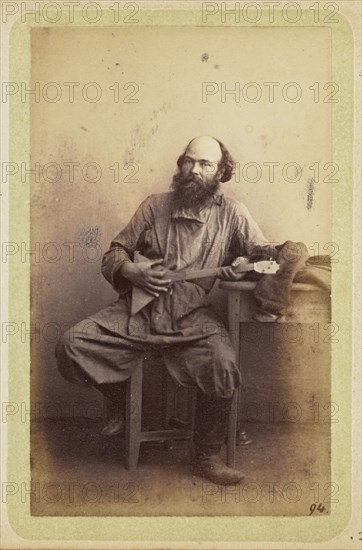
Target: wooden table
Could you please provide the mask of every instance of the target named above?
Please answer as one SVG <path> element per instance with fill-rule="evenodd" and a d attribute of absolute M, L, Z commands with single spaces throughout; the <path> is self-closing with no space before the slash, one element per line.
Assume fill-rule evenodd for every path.
<path fill-rule="evenodd" d="M 261 331 L 267 329 L 266 325 L 274 325 L 274 328 L 280 328 L 280 321 L 284 325 L 282 329 L 287 330 L 292 329 L 292 333 L 300 331 L 301 327 L 307 327 L 308 331 L 304 339 L 304 351 L 306 341 L 311 338 L 317 347 L 320 343 L 321 338 L 330 347 L 329 342 L 333 340 L 333 325 L 330 321 L 330 296 L 329 292 L 310 284 L 293 284 L 291 293 L 290 310 L 287 315 L 276 323 L 260 323 L 253 320 L 253 314 L 256 310 L 256 303 L 253 295 L 253 291 L 257 283 L 253 282 L 229 282 L 221 281 L 219 287 L 227 291 L 228 297 L 228 318 L 230 335 L 236 351 L 237 363 L 241 372 L 245 371 L 244 366 L 248 362 L 248 357 L 243 355 L 243 344 L 241 337 L 241 328 L 243 323 L 253 322 L 255 328 Z M 240 392 L 240 387 L 235 393 L 232 406 L 227 448 L 227 462 L 230 467 L 235 465 L 235 449 L 238 442 L 238 433 L 240 429 Z M 322 386 L 323 395 L 328 397 L 330 390 L 330 361 L 326 355 L 323 365 L 323 373 L 319 373 L 316 382 L 316 387 Z M 290 388 L 295 384 L 303 394 L 303 381 L 298 380 L 298 376 L 303 378 L 303 373 L 299 373 L 289 368 L 292 374 L 287 373 L 287 383 L 283 384 L 287 395 Z M 308 403 L 315 393 L 308 388 L 308 394 L 303 400 Z M 288 342 L 284 343 L 284 356 L 288 349 Z M 315 340 L 318 330 L 318 341 Z M 328 335 L 332 339 L 328 342 Z M 310 383 L 310 375 L 307 383 Z M 314 358 L 314 363 L 318 359 Z M 299 353 L 303 353 L 302 349 Z"/>

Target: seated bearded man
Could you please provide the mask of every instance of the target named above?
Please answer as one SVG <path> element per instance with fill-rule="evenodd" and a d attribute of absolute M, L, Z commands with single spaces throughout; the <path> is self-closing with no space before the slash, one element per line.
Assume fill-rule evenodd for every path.
<path fill-rule="evenodd" d="M 171 192 L 150 195 L 144 200 L 128 224 L 115 238 L 103 258 L 102 273 L 119 294 L 119 299 L 108 307 L 79 323 L 61 337 L 56 352 L 60 373 L 71 382 L 94 386 L 111 401 L 113 413 L 110 422 L 102 432 L 109 435 L 121 432 L 124 426 L 125 383 L 139 363 L 145 351 L 157 347 L 172 378 L 182 386 L 197 386 L 197 395 L 192 472 L 218 484 L 232 484 L 240 482 L 244 475 L 240 471 L 227 467 L 218 456 L 225 439 L 233 393 L 240 383 L 240 374 L 228 333 L 215 312 L 206 305 L 205 297 L 215 282 L 215 277 L 172 282 L 167 277 L 167 270 L 214 268 L 226 265 L 226 261 L 252 255 L 254 249 L 269 246 L 261 231 L 243 204 L 220 194 L 220 183 L 230 179 L 234 169 L 234 162 L 224 145 L 214 138 L 203 136 L 192 140 L 177 162 L 178 171 L 173 180 Z M 147 290 L 155 299 L 135 315 L 131 315 L 131 290 L 134 285 Z M 240 280 L 244 274 L 236 274 L 232 267 L 223 267 L 221 278 L 228 280 Z M 153 262 L 133 262 L 135 250 Z"/>

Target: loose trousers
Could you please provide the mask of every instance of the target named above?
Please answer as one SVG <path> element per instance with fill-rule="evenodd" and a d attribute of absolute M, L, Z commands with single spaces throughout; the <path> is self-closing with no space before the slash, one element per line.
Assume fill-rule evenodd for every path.
<path fill-rule="evenodd" d="M 235 390 L 240 382 L 240 374 L 235 361 L 235 353 L 226 330 L 215 313 L 207 307 L 199 307 L 179 323 L 178 330 L 164 334 L 155 334 L 150 331 L 145 331 L 145 323 L 129 317 L 129 306 L 125 299 L 120 298 L 117 302 L 77 324 L 63 335 L 57 345 L 56 352 L 59 371 L 68 381 L 84 385 L 93 386 L 99 389 L 113 384 L 117 387 L 129 377 L 147 352 L 156 350 L 162 355 L 167 370 L 176 383 L 188 387 L 197 386 L 198 394 L 195 424 L 195 445 L 197 453 L 212 454 L 218 452 L 225 438 L 232 397 Z"/>

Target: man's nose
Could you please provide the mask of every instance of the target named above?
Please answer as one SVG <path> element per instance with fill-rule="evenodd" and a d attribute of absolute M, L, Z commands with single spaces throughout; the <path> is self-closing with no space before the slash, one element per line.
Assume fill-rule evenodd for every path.
<path fill-rule="evenodd" d="M 201 172 L 201 167 L 200 163 L 196 161 L 193 165 L 192 170 L 191 170 L 193 174 L 199 175 Z"/>

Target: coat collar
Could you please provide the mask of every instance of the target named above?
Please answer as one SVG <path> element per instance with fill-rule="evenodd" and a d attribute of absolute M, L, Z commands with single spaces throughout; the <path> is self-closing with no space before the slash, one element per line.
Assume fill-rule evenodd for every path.
<path fill-rule="evenodd" d="M 173 209 L 171 213 L 171 218 L 180 218 L 192 220 L 196 221 L 202 224 L 206 223 L 209 217 L 211 211 L 214 205 L 221 206 L 223 199 L 223 195 L 214 195 L 211 199 L 209 203 L 202 208 L 198 213 L 196 213 L 190 209 L 187 209 L 183 207 Z"/>

